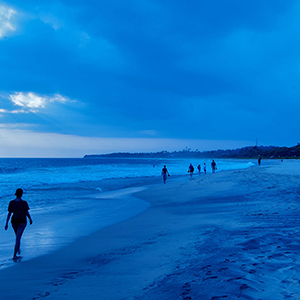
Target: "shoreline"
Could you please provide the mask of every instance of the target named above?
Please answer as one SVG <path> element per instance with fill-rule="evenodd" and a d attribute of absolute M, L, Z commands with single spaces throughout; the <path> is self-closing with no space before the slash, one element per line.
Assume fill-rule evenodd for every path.
<path fill-rule="evenodd" d="M 133 208 L 129 201 L 125 201 L 123 206 L 120 202 L 109 203 L 105 200 L 106 195 L 115 194 L 121 193 L 127 189 L 146 186 L 150 186 L 154 184 L 159 184 L 163 181 L 160 175 L 158 176 L 148 176 L 113 179 L 105 179 L 101 181 L 62 184 L 50 187 L 37 188 L 25 195 L 25 200 L 30 199 L 36 199 L 30 202 L 34 219 L 34 226 L 27 226 L 22 243 L 23 262 L 29 260 L 41 255 L 44 255 L 61 248 L 79 238 L 90 234 L 95 231 L 119 222 L 140 213 L 146 205 L 140 202 L 142 200 L 134 200 L 137 208 Z M 59 200 L 59 196 L 69 198 L 66 203 L 68 208 L 71 204 L 72 210 L 64 210 L 65 204 L 59 204 L 55 206 L 51 206 L 49 211 L 43 213 L 38 206 L 35 205 L 35 200 L 39 201 L 39 196 L 49 189 L 51 192 L 54 187 L 56 193 L 55 197 Z M 11 250 L 14 242 L 12 229 L 10 226 L 8 232 L 1 231 L 0 235 L 3 246 L 0 250 L 1 257 L 0 264 L 0 270 L 9 267 L 14 263 L 10 261 Z M 189 179 L 188 173 L 179 175 L 171 175 L 167 182 L 175 182 Z M 76 202 L 84 204 L 84 212 L 81 204 L 76 210 Z M 103 203 L 98 203 L 94 200 L 103 198 Z M 87 191 L 94 188 L 95 192 L 88 194 Z M 75 226 L 71 225 L 70 220 L 76 221 Z M 74 190 L 71 194 L 66 194 L 69 189 Z M 55 214 L 56 218 L 49 218 L 50 214 Z M 212 173 L 209 167 L 207 176 Z M 199 176 L 195 171 L 194 178 Z M 83 225 L 79 229 L 78 222 Z M 113 205 L 117 206 L 118 209 L 114 209 Z M 37 208 L 38 214 L 34 213 Z M 61 230 L 66 230 L 66 234 Z M 102 192 L 96 192 L 97 189 Z M 96 219 L 101 220 L 99 223 Z M 61 190 L 58 195 L 59 188 Z M 101 215 L 105 210 L 105 214 Z M 105 218 L 106 222 L 102 222 Z M 201 176 L 204 176 L 203 171 Z M 110 200 L 113 197 L 109 196 Z M 121 204 L 122 209 L 119 208 Z M 223 170 L 217 172 L 223 172 Z M 101 186 L 101 188 L 96 187 Z"/>
<path fill-rule="evenodd" d="M 282 294 L 291 295 L 296 292 L 283 287 L 282 280 L 293 279 L 293 271 L 298 267 L 298 263 L 290 267 L 286 265 L 295 259 L 297 249 L 292 247 L 288 237 L 288 231 L 293 232 L 298 240 L 297 231 L 300 221 L 295 221 L 299 211 L 297 204 L 297 184 L 300 173 L 296 162 L 287 162 L 283 167 L 293 167 L 295 174 L 288 176 L 288 181 L 283 181 L 282 165 L 275 164 L 238 170 L 232 170 L 199 176 L 195 174 L 194 180 L 189 180 L 185 177 L 175 182 L 167 181 L 166 185 L 159 183 L 148 186 L 147 190 L 137 192 L 133 196 L 152 203 L 149 209 L 129 219 L 102 229 L 50 254 L 17 264 L 10 268 L 0 270 L 0 286 L 4 300 L 16 297 L 23 299 L 81 299 L 85 297 L 89 299 L 198 299 L 218 299 L 222 296 L 237 297 L 243 295 L 251 299 L 270 299 L 271 287 L 278 282 L 279 294 L 271 299 L 282 299 Z M 283 190 L 288 191 L 291 198 L 286 201 Z M 293 219 L 294 223 L 285 220 L 286 215 Z M 283 224 L 290 229 L 280 228 L 278 224 Z M 278 274 L 273 278 L 276 269 Z"/>

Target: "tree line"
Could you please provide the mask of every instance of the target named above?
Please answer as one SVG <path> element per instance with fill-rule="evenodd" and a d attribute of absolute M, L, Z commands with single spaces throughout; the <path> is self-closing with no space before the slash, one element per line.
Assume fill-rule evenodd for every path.
<path fill-rule="evenodd" d="M 190 149 L 184 149 L 180 151 L 176 151 L 168 152 L 170 151 L 150 152 L 136 152 L 138 153 L 123 152 L 104 154 L 85 155 L 84 158 L 250 158 L 257 158 L 259 155 L 263 158 L 300 158 L 300 144 L 292 147 L 261 146 L 251 146 L 235 149 L 224 149 L 209 151 L 194 151 Z"/>

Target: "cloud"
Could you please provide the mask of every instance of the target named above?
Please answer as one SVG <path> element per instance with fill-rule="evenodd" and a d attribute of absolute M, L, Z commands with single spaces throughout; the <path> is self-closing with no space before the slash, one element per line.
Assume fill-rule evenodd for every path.
<path fill-rule="evenodd" d="M 11 32 L 16 30 L 15 24 L 13 22 L 15 17 L 17 13 L 15 10 L 10 7 L 3 5 L 0 4 L 0 39 L 5 37 L 5 36 Z"/>
<path fill-rule="evenodd" d="M 28 113 L 24 110 L 14 110 L 0 109 L 0 114 L 3 113 L 1 114 L 8 113 L 13 114 L 24 113 Z"/>
<path fill-rule="evenodd" d="M 30 92 L 26 94 L 25 94 L 21 92 L 10 95 L 10 98 L 13 103 L 18 106 L 26 107 L 31 108 L 36 108 L 43 107 L 45 106 L 46 98 L 41 97 Z"/>
<path fill-rule="evenodd" d="M 261 140 L 268 139 L 268 143 L 277 144 L 281 136 L 293 141 L 297 135 L 297 114 L 299 110 L 300 78 L 299 8 L 299 1 L 265 0 L 242 1 L 238 0 L 191 0 L 187 6 L 183 1 L 159 0 L 130 0 L 126 2 L 103 0 L 50 0 L 46 1 L 26 0 L 10 0 L 9 5 L 16 13 L 9 15 L 8 10 L 0 10 L 0 29 L 11 35 L 15 27 L 18 33 L 11 38 L 0 40 L 0 75 L 1 81 L 0 110 L 2 123 L 37 124 L 34 130 L 88 136 L 111 137 L 154 137 L 179 139 L 183 138 L 255 140 L 256 135 Z M 80 105 L 70 105 L 70 99 L 78 99 Z M 9 96 L 1 98 L 1 93 Z"/>
<path fill-rule="evenodd" d="M 25 108 L 29 108 L 30 111 L 36 111 L 33 109 L 44 108 L 47 104 L 48 103 L 59 102 L 63 103 L 69 100 L 67 98 L 62 96 L 63 95 L 55 94 L 55 95 L 51 97 L 47 96 L 41 96 L 36 94 L 32 92 L 25 93 L 21 92 L 14 92 L 16 93 L 9 95 L 10 100 L 15 104 L 13 105 L 20 106 Z"/>

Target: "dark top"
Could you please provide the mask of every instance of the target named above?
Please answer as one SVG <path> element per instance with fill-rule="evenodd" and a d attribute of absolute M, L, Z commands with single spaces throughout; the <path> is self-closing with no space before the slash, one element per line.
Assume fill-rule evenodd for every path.
<path fill-rule="evenodd" d="M 22 200 L 21 201 L 12 200 L 9 204 L 8 211 L 11 213 L 13 213 L 11 221 L 12 224 L 16 224 L 27 223 L 26 214 L 29 209 L 28 203 L 26 201 Z"/>

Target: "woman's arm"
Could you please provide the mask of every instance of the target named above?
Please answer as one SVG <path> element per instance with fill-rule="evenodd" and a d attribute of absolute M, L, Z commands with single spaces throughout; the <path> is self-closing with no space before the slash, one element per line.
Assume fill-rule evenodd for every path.
<path fill-rule="evenodd" d="M 8 213 L 6 221 L 5 230 L 9 229 L 8 228 L 8 224 L 11 214 L 11 212 L 8 212 Z"/>
<path fill-rule="evenodd" d="M 34 223 L 33 222 L 30 214 L 27 210 L 26 215 L 29 219 L 30 220 L 30 224 Z"/>

